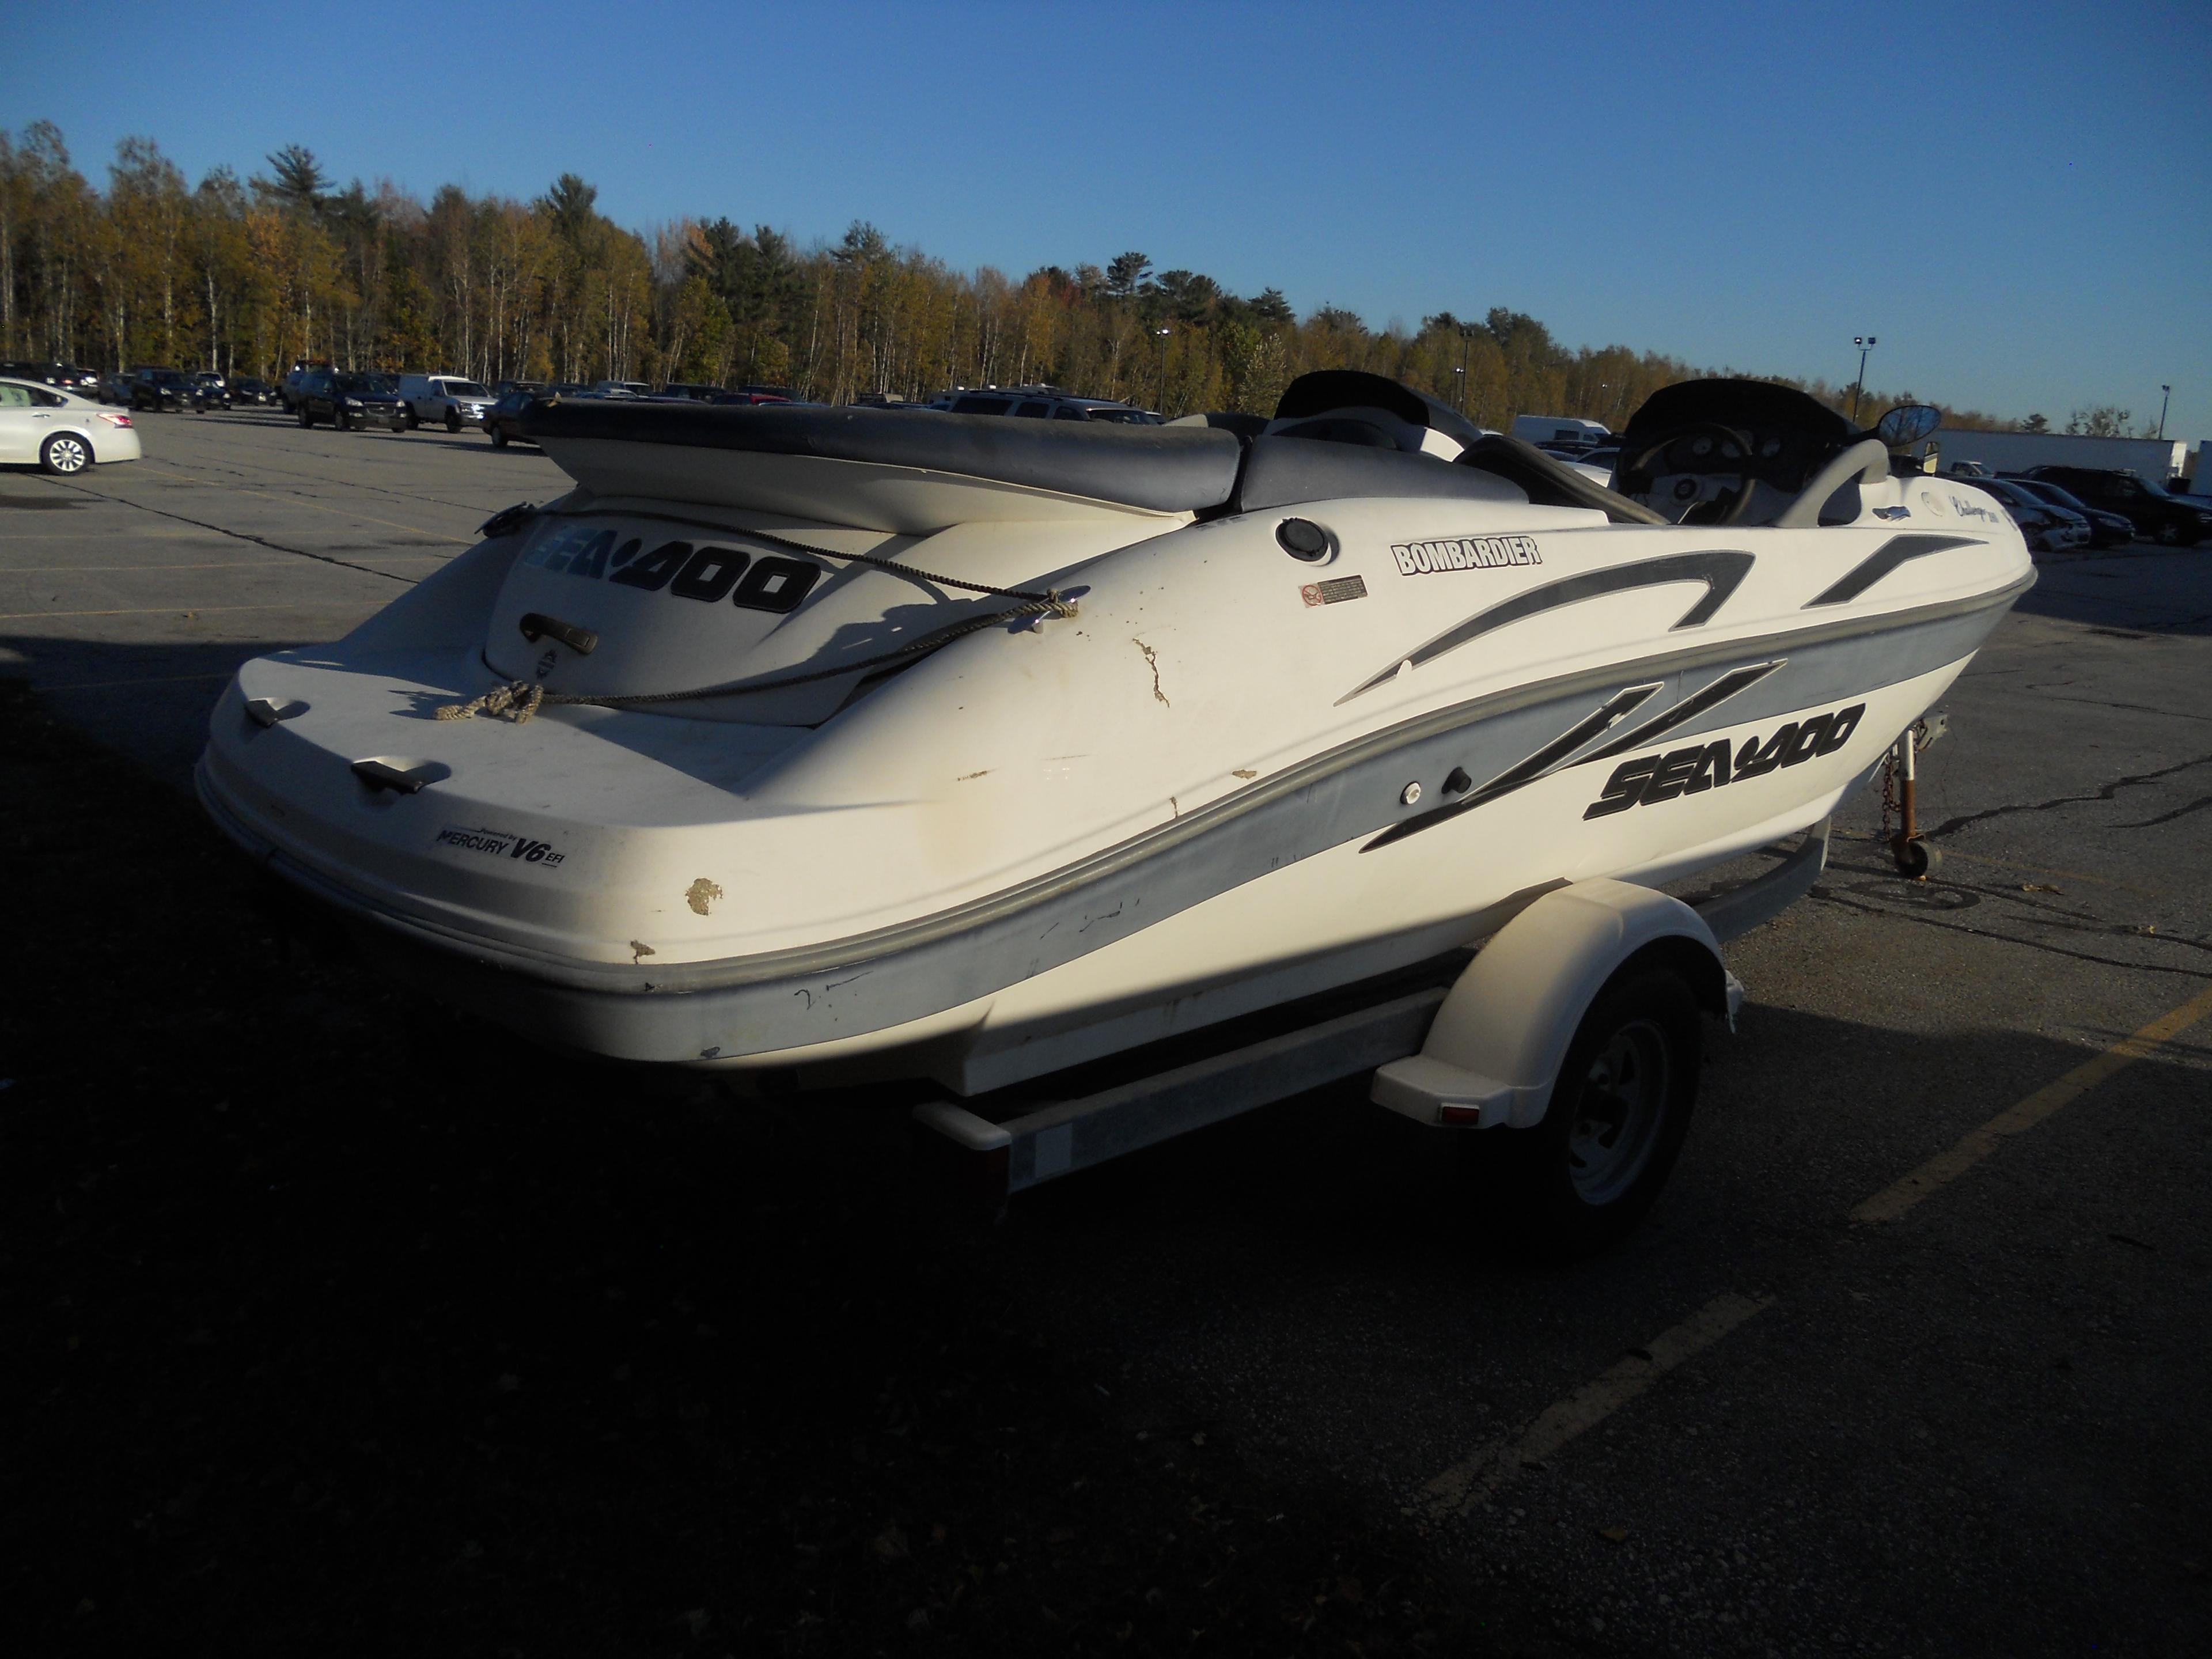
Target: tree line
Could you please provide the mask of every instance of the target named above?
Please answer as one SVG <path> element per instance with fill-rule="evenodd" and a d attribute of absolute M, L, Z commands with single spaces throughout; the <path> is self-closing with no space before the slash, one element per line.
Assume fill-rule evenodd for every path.
<path fill-rule="evenodd" d="M 1290 380 L 1313 368 L 1368 369 L 1420 388 L 1496 428 L 1523 412 L 1583 416 L 1618 428 L 1653 390 L 1715 370 L 1623 345 L 1566 348 L 1535 318 L 1501 307 L 1375 329 L 1350 310 L 1325 303 L 1302 318 L 1275 288 L 1242 296 L 1188 269 L 1158 270 L 1141 252 L 1012 277 L 991 267 L 964 273 L 857 222 L 839 239 L 804 245 L 767 226 L 689 217 L 638 234 L 599 213 L 593 185 L 566 173 L 531 202 L 442 185 L 426 202 L 387 183 L 336 185 L 310 149 L 289 144 L 248 178 L 220 166 L 193 185 L 150 138 L 122 140 L 100 189 L 74 167 L 59 129 L 44 120 L 0 136 L 0 355 L 111 368 L 150 363 L 274 378 L 299 359 L 505 379 L 776 385 L 823 403 L 1040 381 L 1176 414 L 1203 409 L 1269 411 Z M 1841 409 L 1853 402 L 1850 386 L 1790 380 Z M 1947 408 L 1949 424 L 2010 428 L 2019 422 Z M 1866 417 L 1911 395 L 1866 392 L 1858 400 Z"/>

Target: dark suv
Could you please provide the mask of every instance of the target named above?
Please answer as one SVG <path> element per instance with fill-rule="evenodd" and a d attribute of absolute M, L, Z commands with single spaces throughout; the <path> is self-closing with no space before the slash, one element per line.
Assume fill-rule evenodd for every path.
<path fill-rule="evenodd" d="M 302 428 L 313 427 L 319 420 L 327 420 L 339 430 L 356 429 L 381 423 L 395 433 L 406 431 L 406 407 L 398 396 L 396 377 L 383 374 L 338 372 L 326 368 L 306 370 L 295 384 L 293 395 L 297 420 Z"/>
<path fill-rule="evenodd" d="M 2193 545 L 2212 535 L 2212 513 L 2167 494 L 2162 487 L 2130 471 L 2091 469 L 2046 465 L 2028 469 L 2025 477 L 2057 485 L 2090 506 L 2121 514 L 2131 523 L 2137 535 L 2169 546 Z"/>

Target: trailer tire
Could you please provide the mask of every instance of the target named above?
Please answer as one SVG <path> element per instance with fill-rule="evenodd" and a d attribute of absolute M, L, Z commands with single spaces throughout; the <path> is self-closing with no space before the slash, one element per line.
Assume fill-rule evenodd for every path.
<path fill-rule="evenodd" d="M 1686 1133 L 1696 1096 L 1703 1043 L 1698 1005 L 1689 984 L 1672 967 L 1645 955 L 1624 965 L 1591 1003 L 1565 1053 L 1545 1117 L 1533 1128 L 1463 1131 L 1463 1171 L 1497 1243 L 1523 1260 L 1559 1263 L 1580 1260 L 1613 1246 L 1640 1221 L 1665 1183 Z"/>

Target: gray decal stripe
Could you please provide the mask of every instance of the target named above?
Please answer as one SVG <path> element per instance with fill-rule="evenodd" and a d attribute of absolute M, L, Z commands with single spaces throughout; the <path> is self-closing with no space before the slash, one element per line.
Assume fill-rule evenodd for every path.
<path fill-rule="evenodd" d="M 1785 665 L 1789 659 L 1778 658 L 1762 664 L 1749 665 L 1729 672 L 1652 720 L 1583 757 L 1576 764 L 1584 764 L 1648 745 L 1659 737 L 1734 696 Z"/>
<path fill-rule="evenodd" d="M 1753 553 L 1741 550 L 1713 550 L 1666 556 L 1583 573 L 1541 586 L 1498 604 L 1432 638 L 1391 663 L 1338 700 L 1339 706 L 1395 677 L 1405 661 L 1419 666 L 1487 633 L 1545 611 L 1597 597 L 1644 587 L 1690 580 L 1704 581 L 1707 590 L 1672 627 L 1677 629 L 1702 624 L 1712 617 L 1741 583 L 1755 560 Z"/>
<path fill-rule="evenodd" d="M 1443 823 L 1523 787 L 1555 769 L 1584 744 L 1621 720 L 1662 689 L 1662 682 L 1626 688 L 1561 735 L 1453 804 L 1436 809 L 1389 828 L 1367 843 L 1361 852 L 1371 851 Z"/>
<path fill-rule="evenodd" d="M 1702 639 L 1678 649 L 1518 685 L 1404 719 L 1315 755 L 1214 802 L 1046 873 L 932 914 L 812 944 L 742 956 L 653 966 L 583 960 L 488 937 L 444 918 L 404 908 L 392 893 L 324 870 L 271 834 L 271 827 L 228 807 L 205 756 L 193 775 L 203 805 L 276 872 L 392 933 L 584 998 L 605 994 L 622 1000 L 769 987 L 782 1001 L 759 1004 L 761 1018 L 791 999 L 786 988 L 861 966 L 899 961 L 975 939 L 983 929 L 1036 916 L 1060 900 L 1100 890 L 1125 875 L 1158 885 L 1154 860 L 1211 833 L 1237 826 L 1225 841 L 1248 840 L 1263 812 L 1297 795 L 1318 800 L 1325 786 L 1369 762 L 1387 762 L 1397 779 L 1418 745 L 1441 738 L 1460 745 L 1470 727 L 1560 698 L 1598 695 L 1628 675 L 1668 676 L 1715 666 L 1745 651 L 1747 641 Z M 1872 615 L 1853 613 L 1807 625 L 1770 644 L 1786 646 L 1797 669 L 1777 709 L 1863 694 L 1975 650 L 1996 618 L 2034 582 L 2032 573 L 1998 590 Z M 1829 647 L 1843 647 L 1834 685 L 1798 688 L 1794 677 Z M 1869 658 L 1858 641 L 1888 635 L 1905 654 Z M 951 1006 L 936 988 L 902 1018 Z M 1042 956 L 1028 950 L 1026 974 L 1083 952 Z M 1914 629 L 1937 630 L 1933 646 L 1912 648 Z M 947 977 L 943 960 L 928 959 L 933 986 Z M 982 990 L 956 987 L 944 994 L 953 1000 Z M 1102 927 L 1097 944 L 1110 943 L 1119 933 Z M 1147 924 L 1182 906 L 1143 915 Z M 1344 840 L 1368 831 L 1349 827 Z"/>
<path fill-rule="evenodd" d="M 1805 608 L 1845 603 L 1856 598 L 1908 561 L 1959 547 L 1985 545 L 1980 539 L 1931 534 L 1910 533 L 1895 536 L 1806 605 Z"/>

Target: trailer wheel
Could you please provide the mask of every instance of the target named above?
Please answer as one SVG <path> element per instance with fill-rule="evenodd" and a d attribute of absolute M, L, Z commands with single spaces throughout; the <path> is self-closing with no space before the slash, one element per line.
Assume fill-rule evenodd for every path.
<path fill-rule="evenodd" d="M 1616 1243 L 1639 1222 L 1664 1184 L 1684 1140 L 1695 1100 L 1703 1041 L 1697 1002 L 1685 980 L 1664 965 L 1632 962 L 1607 983 L 1583 1017 L 1563 1061 L 1547 1114 L 1534 1128 L 1466 1132 L 1462 1146 L 1486 1222 L 1515 1255 L 1558 1262 L 1581 1259 Z"/>

